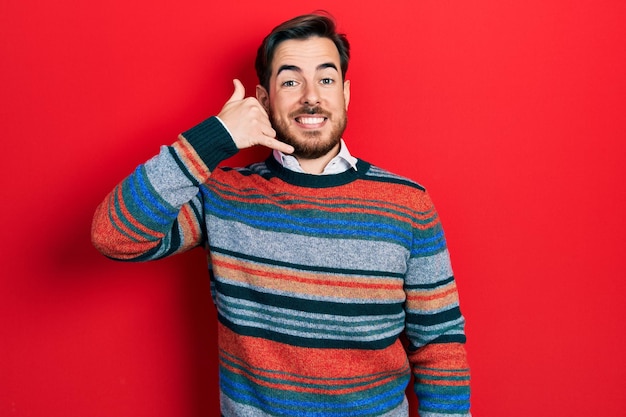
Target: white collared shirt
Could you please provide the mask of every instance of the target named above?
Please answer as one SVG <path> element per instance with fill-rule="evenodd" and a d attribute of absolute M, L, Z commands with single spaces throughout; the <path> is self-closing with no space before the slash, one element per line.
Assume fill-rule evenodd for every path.
<path fill-rule="evenodd" d="M 357 171 L 357 158 L 351 155 L 343 139 L 340 139 L 340 152 L 329 162 L 320 175 L 329 175 L 342 173 L 352 168 Z M 301 173 L 305 173 L 297 159 L 294 156 L 285 154 L 277 150 L 273 150 L 273 156 L 281 166 L 295 172 Z"/>

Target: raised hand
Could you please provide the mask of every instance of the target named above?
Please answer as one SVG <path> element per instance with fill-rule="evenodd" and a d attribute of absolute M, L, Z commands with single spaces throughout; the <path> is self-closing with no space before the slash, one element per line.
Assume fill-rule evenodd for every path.
<path fill-rule="evenodd" d="M 234 91 L 232 95 L 223 107 L 218 116 L 226 126 L 230 132 L 237 147 L 242 149 L 258 145 L 264 146 L 273 149 L 289 154 L 293 152 L 293 147 L 282 142 L 276 139 L 276 132 L 272 127 L 267 113 L 263 107 L 256 98 L 252 97 L 245 98 L 245 89 L 242 83 L 237 79 L 233 79 Z"/>

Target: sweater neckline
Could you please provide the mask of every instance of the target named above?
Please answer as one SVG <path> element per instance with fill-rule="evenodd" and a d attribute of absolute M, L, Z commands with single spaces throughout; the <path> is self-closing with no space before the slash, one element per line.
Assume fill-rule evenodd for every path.
<path fill-rule="evenodd" d="M 369 169 L 370 164 L 357 158 L 357 170 L 351 168 L 341 173 L 324 175 L 318 175 L 296 172 L 288 169 L 279 164 L 271 154 L 265 161 L 267 167 L 273 175 L 288 183 L 293 185 L 311 188 L 326 188 L 348 184 L 359 178 L 364 173 Z"/>

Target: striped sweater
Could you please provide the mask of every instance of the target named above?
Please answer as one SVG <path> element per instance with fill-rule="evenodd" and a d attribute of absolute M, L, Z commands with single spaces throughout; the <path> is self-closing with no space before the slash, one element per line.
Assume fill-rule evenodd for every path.
<path fill-rule="evenodd" d="M 316 176 L 288 171 L 272 158 L 245 168 L 217 168 L 220 162 L 238 152 L 231 137 L 215 117 L 183 133 L 172 146 L 163 146 L 159 154 L 140 166 L 114 189 L 96 209 L 91 238 L 100 252 L 113 259 L 136 261 L 153 260 L 202 246 L 207 250 L 213 300 L 217 308 L 221 411 L 224 417 L 299 416 L 408 416 L 408 404 L 405 394 L 412 372 L 421 417 L 469 416 L 469 371 L 464 348 L 464 324 L 441 223 L 427 192 L 417 184 L 359 160 L 356 168 L 337 175 Z"/>

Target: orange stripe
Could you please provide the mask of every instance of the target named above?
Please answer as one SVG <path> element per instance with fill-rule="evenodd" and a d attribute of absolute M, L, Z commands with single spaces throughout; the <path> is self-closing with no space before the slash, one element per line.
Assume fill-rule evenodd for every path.
<path fill-rule="evenodd" d="M 441 377 L 464 377 L 469 376 L 469 372 L 464 370 L 452 371 L 445 371 L 430 369 L 419 369 L 415 371 L 416 374 L 423 375 Z"/>
<path fill-rule="evenodd" d="M 97 245 L 100 251 L 111 257 L 119 259 L 130 259 L 153 248 L 158 242 L 147 241 L 126 228 L 119 220 L 117 214 L 113 208 L 113 201 L 115 197 L 115 191 L 114 189 L 98 207 L 94 216 L 95 220 L 92 233 L 97 237 Z M 130 235 L 135 237 L 139 242 L 134 241 L 114 226 L 114 223 L 119 224 L 119 227 L 126 231 Z"/>
<path fill-rule="evenodd" d="M 353 282 L 333 280 L 320 280 L 319 275 L 302 273 L 297 275 L 268 267 L 258 266 L 254 268 L 245 266 L 241 263 L 225 261 L 215 256 L 212 263 L 217 274 L 238 282 L 249 283 L 256 286 L 284 291 L 289 291 L 297 293 L 323 296 L 332 293 L 336 296 L 350 298 L 390 300 L 404 301 L 405 295 L 402 285 L 403 281 L 399 278 L 386 278 L 383 284 L 380 279 L 358 278 L 352 278 Z"/>
<path fill-rule="evenodd" d="M 423 198 L 416 200 L 413 193 L 407 193 L 406 187 L 387 184 L 380 186 L 379 193 L 371 189 L 372 183 L 367 180 L 367 191 L 356 183 L 342 191 L 345 198 L 337 199 L 335 192 L 315 189 L 310 192 L 310 196 L 303 194 L 303 190 L 297 189 L 298 199 L 316 202 L 326 198 L 335 203 L 351 205 L 372 206 L 375 214 L 380 212 L 379 208 L 384 208 L 397 211 L 416 218 L 424 220 L 432 217 L 437 218 L 437 214 L 429 197 L 425 194 Z M 248 194 L 240 188 L 241 176 L 232 171 L 225 175 L 220 175 L 214 184 L 217 190 L 230 193 L 226 199 L 250 203 L 244 196 L 248 195 L 253 196 L 257 195 L 257 191 L 251 190 Z M 281 187 L 275 190 L 275 200 L 263 199 L 255 199 L 253 203 L 265 202 L 270 203 L 283 199 L 290 199 L 288 190 L 290 186 L 285 187 L 281 182 Z M 367 200 L 363 196 L 377 195 L 383 193 L 377 201 Z M 402 205 L 398 195 L 403 193 L 407 194 L 406 204 Z M 235 188 L 241 197 L 237 198 L 230 195 Z M 400 202 L 392 205 L 391 201 L 400 201 Z M 319 206 L 311 206 L 315 209 L 319 209 Z M 302 207 L 310 207 L 303 205 Z"/>
<path fill-rule="evenodd" d="M 342 204 L 350 207 L 326 207 L 322 204 L 314 204 L 319 201 L 319 198 L 308 203 L 291 204 L 287 207 L 294 210 L 310 210 L 325 211 L 333 213 L 353 213 L 356 207 L 362 212 L 366 214 L 381 215 L 385 217 L 403 221 L 410 221 L 414 225 L 423 226 L 410 220 L 411 216 L 422 220 L 432 219 L 433 222 L 439 219 L 435 212 L 420 214 L 403 207 L 399 207 L 391 205 L 387 205 L 382 202 L 362 199 L 357 201 L 352 200 L 343 202 L 339 200 L 333 199 L 333 204 Z M 264 198 L 257 198 L 256 193 L 254 199 L 239 195 L 238 196 L 219 194 L 221 198 L 233 202 L 240 202 L 245 204 L 254 205 L 261 204 L 272 205 L 276 207 L 284 208 L 279 199 Z M 384 208 L 405 214 L 405 217 L 395 213 L 383 210 Z"/>
<path fill-rule="evenodd" d="M 184 227 L 184 229 L 187 229 L 191 235 L 192 242 L 198 242 L 199 238 L 199 234 L 195 223 L 191 214 L 191 210 L 188 205 L 184 205 L 181 209 L 179 217 L 184 218 L 185 222 L 183 223 L 188 227 Z M 184 239 L 185 241 L 188 239 Z"/>
<path fill-rule="evenodd" d="M 436 299 L 443 298 L 447 296 L 452 294 L 456 294 L 457 289 L 455 284 L 453 283 L 447 286 L 447 289 L 434 292 L 428 295 L 421 295 L 429 292 L 420 292 L 420 294 L 416 294 L 412 291 L 407 292 L 407 301 L 413 302 L 430 301 Z"/>
<path fill-rule="evenodd" d="M 179 137 L 179 141 L 174 143 L 173 147 L 181 152 L 181 156 L 188 162 L 188 166 L 192 172 L 192 173 L 200 182 L 204 182 L 210 175 L 210 171 L 202 161 L 202 160 L 193 148 L 186 139 L 181 134 Z"/>
<path fill-rule="evenodd" d="M 299 347 L 256 337 L 238 335 L 218 322 L 218 334 L 220 345 L 229 356 L 239 358 L 250 370 L 263 369 L 273 373 L 280 372 L 295 375 L 305 379 L 322 379 L 332 375 L 338 379 L 345 378 L 358 379 L 365 375 L 381 375 L 381 369 L 391 369 L 390 375 L 409 372 L 408 364 L 402 343 L 398 340 L 393 345 L 376 351 L 355 349 L 324 349 Z"/>
<path fill-rule="evenodd" d="M 118 228 L 123 230 L 125 234 L 130 235 L 133 239 L 138 240 L 143 240 L 143 237 L 127 227 L 118 215 L 113 201 L 109 201 L 108 204 L 109 208 L 109 212 L 113 220 L 113 222 Z M 124 202 L 121 198 L 121 187 L 118 187 L 118 194 L 120 194 L 119 198 L 120 202 L 119 206 L 122 213 L 127 215 L 129 214 L 127 210 L 125 210 Z M 133 225 L 136 223 L 132 217 L 126 217 Z M 112 193 L 110 196 L 110 200 L 116 199 Z M 115 228 L 114 228 L 118 234 L 122 234 Z"/>
<path fill-rule="evenodd" d="M 402 287 L 402 279 L 398 278 L 387 278 L 383 280 L 387 281 L 393 279 L 397 283 L 392 283 L 372 282 L 376 279 L 368 278 L 358 278 L 354 277 L 346 278 L 344 282 L 337 280 L 337 276 L 333 275 L 332 281 L 318 278 L 319 274 L 301 272 L 297 275 L 293 273 L 281 272 L 276 268 L 256 265 L 247 267 L 247 263 L 243 261 L 228 261 L 224 258 L 215 255 L 212 264 L 216 266 L 243 273 L 247 276 L 266 278 L 270 278 L 276 280 L 301 283 L 314 285 L 351 288 L 377 289 L 386 290 L 396 290 Z"/>
<path fill-rule="evenodd" d="M 283 372 L 278 373 L 274 370 L 252 368 L 245 362 L 240 359 L 227 355 L 223 349 L 220 356 L 220 363 L 224 366 L 240 374 L 253 375 L 275 379 L 278 374 L 284 380 L 307 384 L 319 384 L 323 381 L 326 385 L 337 386 L 341 386 L 343 383 L 342 379 L 328 377 L 320 378 L 313 378 L 309 376 L 290 374 Z M 362 375 L 356 375 L 351 380 L 352 383 L 363 383 L 376 381 L 383 375 L 379 372 L 378 374 Z M 404 367 L 397 372 L 385 376 L 385 378 L 393 378 L 393 375 L 404 372 Z M 236 363 L 236 367 L 228 363 Z M 226 361 L 226 356 L 228 356 L 228 361 Z"/>
<path fill-rule="evenodd" d="M 117 194 L 116 198 L 119 202 L 119 206 L 121 211 L 125 218 L 130 224 L 138 229 L 143 232 L 147 234 L 158 238 L 162 236 L 162 234 L 148 228 L 142 224 L 137 221 L 133 216 L 127 209 L 123 198 L 121 185 L 117 190 Z M 137 234 L 126 228 L 125 226 L 118 217 L 118 222 L 119 226 L 125 228 L 125 230 L 128 230 L 129 234 L 133 234 L 139 240 L 145 240 L 145 238 Z M 111 212 L 116 215 L 115 207 L 112 205 Z"/>
<path fill-rule="evenodd" d="M 446 292 L 446 294 L 438 297 L 424 297 L 420 298 L 409 295 L 407 295 L 407 299 L 406 308 L 409 310 L 415 309 L 425 311 L 440 310 L 447 306 L 458 304 L 458 295 L 455 288 L 453 291 Z"/>
<path fill-rule="evenodd" d="M 274 379 L 277 375 L 274 373 L 255 370 L 256 375 L 245 372 L 239 368 L 234 368 L 220 361 L 221 366 L 228 369 L 235 374 L 242 375 L 252 382 L 268 388 L 284 390 L 292 390 L 297 389 L 298 392 L 312 393 L 321 394 L 338 395 L 348 394 L 378 387 L 396 379 L 398 375 L 394 374 L 366 385 L 361 385 L 357 387 L 332 389 L 333 388 L 323 388 L 318 385 L 324 385 L 334 387 L 339 387 L 346 383 L 354 384 L 354 381 L 348 381 L 326 380 L 324 381 L 308 379 L 285 375 L 280 376 L 286 381 L 285 383 L 271 382 L 260 378 L 264 376 Z M 292 382 L 298 384 L 297 388 L 286 382 Z M 374 379 L 378 376 L 374 376 L 368 379 Z M 317 385 L 317 387 L 309 386 L 311 385 Z"/>
<path fill-rule="evenodd" d="M 272 198 L 264 195 L 259 195 L 258 191 L 253 189 L 246 193 L 246 190 L 234 189 L 231 187 L 225 187 L 223 183 L 216 183 L 216 190 L 221 197 L 230 201 L 237 201 L 249 204 L 270 204 L 279 207 L 283 207 L 281 201 L 293 201 L 292 196 L 287 196 L 284 192 L 280 192 Z M 323 198 L 316 196 L 307 200 L 306 196 L 298 195 L 295 197 L 299 200 L 306 200 L 298 204 L 290 204 L 289 207 L 296 209 L 311 209 L 320 210 L 324 208 Z M 352 206 L 366 206 L 370 205 L 378 210 L 383 203 L 364 199 L 342 200 L 332 197 L 328 197 L 328 203 Z M 342 208 L 328 207 L 328 210 L 339 210 Z M 230 195 L 235 190 L 238 194 L 234 196 Z M 354 209 L 346 209 L 352 211 Z"/>
<path fill-rule="evenodd" d="M 252 268 L 230 262 L 220 261 L 214 261 L 213 264 L 245 273 L 249 275 L 270 278 L 278 280 L 285 280 L 291 282 L 297 282 L 316 285 L 336 287 L 355 288 L 382 289 L 390 290 L 397 289 L 399 285 L 389 284 L 374 284 L 361 281 L 357 282 L 352 280 L 350 281 L 331 281 L 319 279 L 307 278 L 307 277 L 275 272 L 263 271 L 258 268 Z"/>
<path fill-rule="evenodd" d="M 445 386 L 467 386 L 470 384 L 469 380 L 460 380 L 462 381 L 454 380 L 426 380 L 421 382 L 428 385 Z M 420 380 L 418 376 L 416 374 L 416 379 Z"/>
<path fill-rule="evenodd" d="M 436 363 L 439 369 L 462 370 L 469 368 L 466 356 L 466 352 L 463 344 L 459 343 L 448 343 L 442 344 L 437 343 L 426 345 L 414 352 L 410 354 L 410 359 L 412 363 L 418 364 L 418 366 L 426 366 Z"/>

